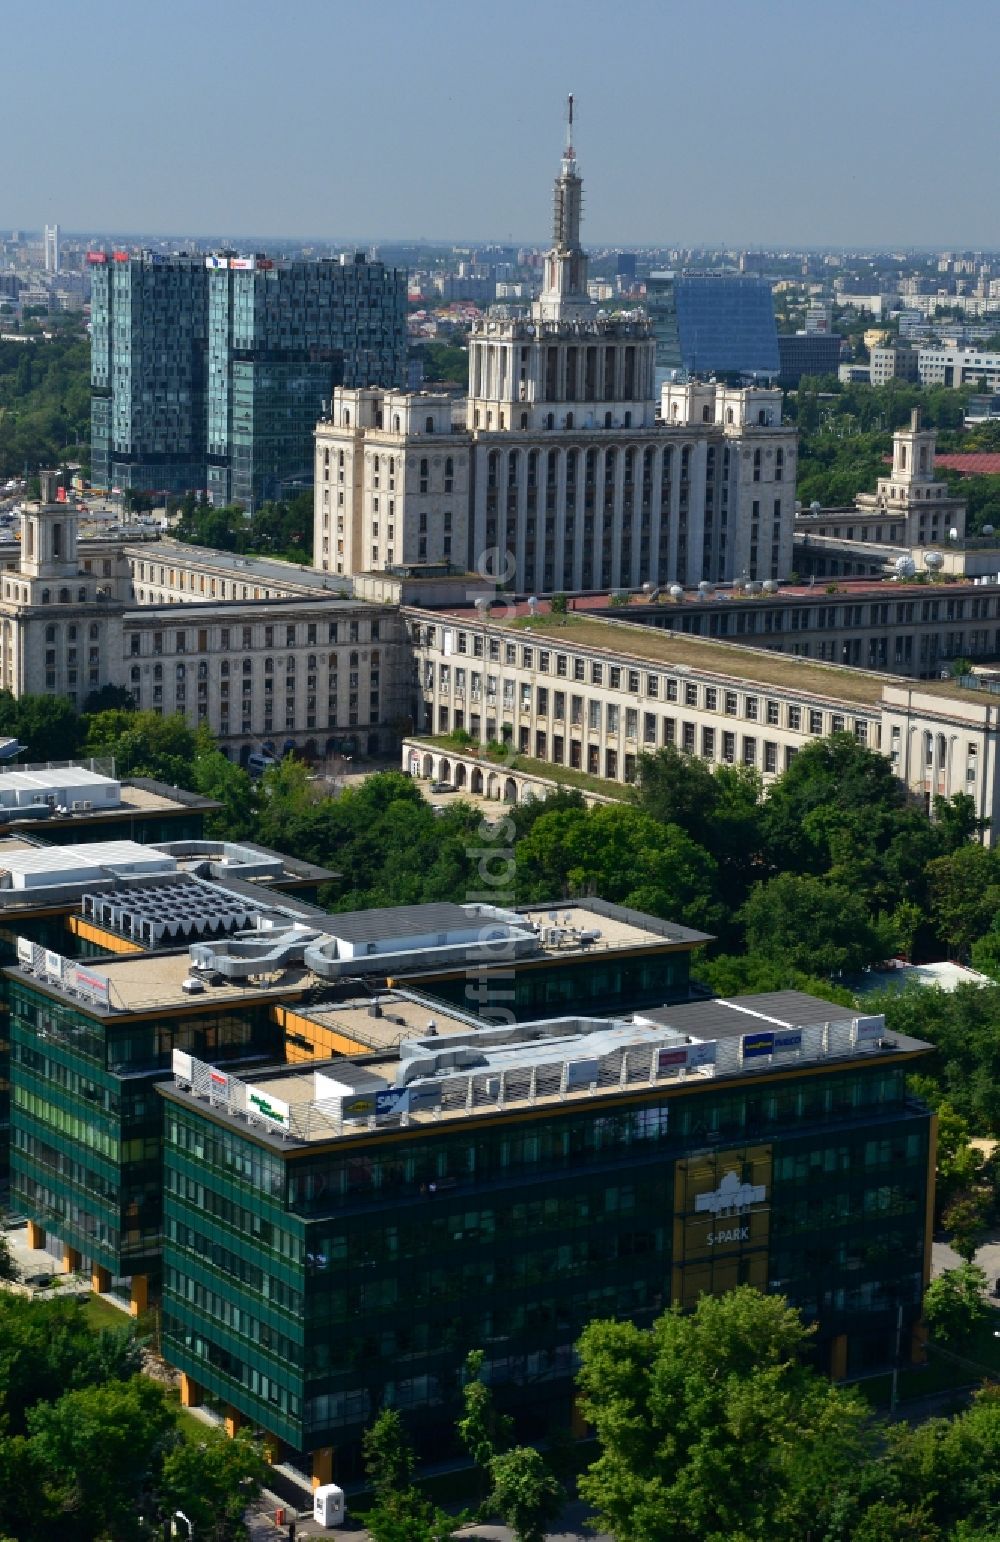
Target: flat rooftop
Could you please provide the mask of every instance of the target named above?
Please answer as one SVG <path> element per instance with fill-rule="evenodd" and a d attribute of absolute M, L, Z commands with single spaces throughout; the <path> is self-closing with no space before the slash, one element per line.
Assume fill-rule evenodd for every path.
<path fill-rule="evenodd" d="M 570 614 L 565 616 L 526 617 L 512 623 L 515 628 L 566 645 L 598 650 L 667 668 L 679 666 L 730 681 L 751 682 L 770 688 L 871 707 L 880 704 L 884 685 L 896 677 L 820 663 L 790 655 L 664 631 L 646 626 Z"/>
<path fill-rule="evenodd" d="M 213 1086 L 212 1065 L 185 1056 L 175 1057 L 173 1087 L 161 1084 L 161 1091 L 197 1106 L 210 1103 L 214 1113 L 271 1144 L 287 1148 L 496 1116 L 630 1095 L 646 1100 L 652 1091 L 707 1089 L 717 1080 L 811 1069 L 930 1052 L 930 1044 L 898 1034 L 887 1035 L 883 1016 L 865 1014 L 795 991 L 715 1000 L 635 1014 L 625 1019 L 560 1018 L 499 1028 L 467 1026 L 404 1039 L 381 1053 L 262 1071 L 260 1078 L 230 1076 L 221 1095 Z"/>
<path fill-rule="evenodd" d="M 352 581 L 313 568 L 305 564 L 300 565 L 273 558 L 245 555 L 192 545 L 162 537 L 158 542 L 125 547 L 126 556 L 134 560 L 193 565 L 204 571 L 216 571 L 252 584 L 285 585 L 291 598 L 298 594 L 350 598 Z M 197 596 L 191 594 L 191 602 L 197 602 Z"/>
<path fill-rule="evenodd" d="M 254 998 L 275 998 L 275 983 L 264 981 L 260 983 L 222 981 L 191 995 L 183 990 L 183 982 L 191 977 L 191 962 L 186 949 L 181 951 L 135 953 L 86 961 L 87 972 L 100 981 L 107 980 L 107 1005 L 100 1015 L 105 1016 L 151 1011 L 188 1004 L 212 1005 Z M 311 980 L 308 970 L 300 967 L 285 969 L 281 979 L 281 995 L 292 995 Z M 57 978 L 42 978 L 39 983 L 58 990 L 66 990 Z"/>

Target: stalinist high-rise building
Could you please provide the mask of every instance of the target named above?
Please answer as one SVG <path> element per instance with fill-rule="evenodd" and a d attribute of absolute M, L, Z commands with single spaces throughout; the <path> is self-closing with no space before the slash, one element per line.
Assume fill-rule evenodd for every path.
<path fill-rule="evenodd" d="M 554 190 L 553 244 L 546 257 L 542 295 L 525 315 L 497 307 L 473 328 L 469 348 L 469 387 L 465 428 L 441 440 L 441 398 L 412 396 L 406 411 L 379 392 L 334 391 L 330 414 L 316 429 L 315 563 L 320 569 L 343 574 L 446 559 L 492 577 L 523 593 L 566 592 L 787 577 L 792 567 L 796 432 L 781 425 L 781 392 L 706 382 L 667 387 L 658 402 L 654 382 L 655 339 L 644 315 L 606 315 L 587 296 L 587 257 L 581 244 L 582 183 L 573 143 L 571 98 L 567 138 Z"/>

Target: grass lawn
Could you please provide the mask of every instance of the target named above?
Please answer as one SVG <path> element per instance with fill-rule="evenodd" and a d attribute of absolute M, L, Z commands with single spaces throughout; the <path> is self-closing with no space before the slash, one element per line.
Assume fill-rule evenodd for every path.
<path fill-rule="evenodd" d="M 96 1293 L 90 1293 L 84 1307 L 84 1315 L 90 1327 L 95 1331 L 106 1329 L 120 1330 L 133 1325 L 133 1319 L 126 1313 L 109 1303 Z"/>

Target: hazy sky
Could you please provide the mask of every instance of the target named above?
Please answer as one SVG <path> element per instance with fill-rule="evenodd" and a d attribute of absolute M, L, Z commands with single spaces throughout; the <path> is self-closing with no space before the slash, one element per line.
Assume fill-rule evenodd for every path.
<path fill-rule="evenodd" d="M 1000 247 L 996 86 L 1000 17 L 998 0 L 969 0 L 953 8 L 925 0 L 575 0 L 169 0 L 9 0 L 0 10 L 3 46 L 0 229 L 59 220 L 65 230 L 246 234 L 361 238 L 504 239 L 546 245 L 566 91 L 576 93 L 587 244 L 758 244 Z"/>

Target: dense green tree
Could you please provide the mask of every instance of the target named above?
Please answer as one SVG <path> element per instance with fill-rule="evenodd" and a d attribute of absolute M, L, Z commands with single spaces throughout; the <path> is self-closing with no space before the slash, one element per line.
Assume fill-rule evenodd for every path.
<path fill-rule="evenodd" d="M 756 1542 L 801 1542 L 806 1535 L 821 1536 L 839 1487 L 851 1488 L 856 1470 L 872 1449 L 865 1404 L 854 1394 L 834 1386 L 803 1364 L 810 1333 L 782 1299 L 741 1286 L 719 1298 L 703 1295 L 692 1313 L 672 1308 L 647 1331 L 625 1322 L 597 1321 L 586 1327 L 579 1343 L 582 1411 L 594 1428 L 601 1455 L 580 1480 L 579 1491 L 619 1542 Z"/>
<path fill-rule="evenodd" d="M 232 1440 L 219 1432 L 206 1430 L 204 1438 L 195 1441 L 178 1439 L 166 1455 L 157 1487 L 160 1508 L 169 1516 L 181 1509 L 192 1522 L 195 1538 L 221 1542 L 240 1542 L 249 1535 L 244 1517 L 247 1509 L 259 1496 L 267 1468 L 261 1444 L 248 1431 L 240 1431 Z"/>
<path fill-rule="evenodd" d="M 65 1394 L 55 1403 L 38 1403 L 28 1414 L 29 1448 L 37 1467 L 44 1475 L 45 1493 L 74 1537 L 82 1542 L 108 1537 L 123 1542 L 144 1535 L 140 1520 L 143 1508 L 152 1505 L 163 1459 L 175 1433 L 175 1417 L 159 1385 L 138 1375 L 129 1381 L 86 1386 Z"/>
<path fill-rule="evenodd" d="M 865 998 L 866 1010 L 885 1013 L 888 1032 L 904 1034 L 933 1043 L 938 1051 L 922 1063 L 921 1077 L 924 1087 L 935 1086 L 952 1111 L 966 1121 L 965 1135 L 1000 1135 L 1000 986 L 961 985 L 954 993 L 916 985 L 899 992 L 876 993 Z M 946 1132 L 946 1120 L 942 1119 L 942 1131 Z"/>
<path fill-rule="evenodd" d="M 399 1412 L 391 1408 L 384 1408 L 363 1435 L 362 1452 L 366 1475 L 376 1498 L 380 1503 L 390 1500 L 411 1486 L 415 1465 L 413 1450 Z"/>
<path fill-rule="evenodd" d="M 974 942 L 990 929 L 1000 909 L 1000 859 L 994 849 L 970 843 L 928 863 L 929 903 L 932 916 L 943 937 L 962 958 L 967 957 Z"/>
<path fill-rule="evenodd" d="M 565 1491 L 536 1448 L 520 1446 L 495 1455 L 490 1465 L 493 1482 L 492 1505 L 512 1529 L 516 1542 L 544 1542 L 548 1527 L 558 1519 L 566 1499 Z"/>
<path fill-rule="evenodd" d="M 874 923 L 861 896 L 841 886 L 813 877 L 784 873 L 755 888 L 743 910 L 746 927 L 747 946 L 751 953 L 771 958 L 801 972 L 832 976 L 858 973 L 871 964 L 880 962 L 893 952 L 890 930 Z"/>
<path fill-rule="evenodd" d="M 0 1231 L 0 1282 L 15 1282 L 19 1280 L 21 1271 L 11 1251 L 9 1239 L 5 1232 Z"/>
<path fill-rule="evenodd" d="M 0 341 L 0 478 L 22 474 L 24 467 L 57 466 L 68 459 L 89 461 L 90 415 L 90 348 L 79 318 L 60 324 L 57 317 L 47 320 L 46 329 L 56 334 L 48 338 L 37 335 L 29 342 Z"/>
<path fill-rule="evenodd" d="M 422 1496 L 413 1484 L 415 1465 L 413 1450 L 398 1411 L 384 1408 L 363 1436 L 362 1447 L 365 1470 L 376 1501 L 375 1506 L 363 1517 L 372 1542 L 444 1542 L 462 1525 L 466 1517 L 446 1515 Z"/>
<path fill-rule="evenodd" d="M 456 1433 L 482 1475 L 484 1491 L 481 1497 L 485 1497 L 485 1488 L 491 1480 L 491 1464 L 495 1457 L 509 1448 L 512 1439 L 513 1421 L 496 1409 L 492 1392 L 483 1379 L 482 1372 L 484 1354 L 482 1350 L 474 1350 L 467 1355 L 465 1369 L 465 1381 L 462 1394 L 464 1410 L 456 1425 Z"/>
<path fill-rule="evenodd" d="M 829 872 L 839 857 L 837 841 L 843 839 L 859 859 L 887 844 L 906 796 L 886 757 L 860 744 L 850 734 L 838 733 L 805 746 L 769 790 L 764 809 L 764 826 L 770 858 L 778 870 L 819 874 Z"/>
<path fill-rule="evenodd" d="M 784 960 L 752 953 L 748 954 L 720 954 L 713 957 L 704 956 L 694 959 L 692 966 L 695 977 L 716 995 L 725 996 L 786 990 L 797 990 L 839 1003 L 854 1013 L 857 1009 L 854 993 L 818 974 L 808 973 L 794 967 Z"/>
<path fill-rule="evenodd" d="M 78 752 L 82 738 L 82 725 L 71 702 L 65 697 L 28 695 L 17 698 L 4 689 L 0 694 L 0 737 L 15 737 L 25 745 L 27 762 L 70 759 Z"/>
<path fill-rule="evenodd" d="M 980 1190 L 967 1190 L 956 1195 L 943 1210 L 941 1220 L 952 1248 L 966 1263 L 971 1264 L 981 1244 L 986 1238 L 991 1208 L 989 1196 Z"/>
<path fill-rule="evenodd" d="M 114 757 L 119 776 L 147 776 L 171 785 L 191 788 L 196 750 L 199 742 L 195 732 L 180 713 L 162 716 L 152 711 L 134 711 L 114 709 L 93 715 L 87 722 L 86 752 L 93 755 Z"/>
<path fill-rule="evenodd" d="M 979 1324 L 984 1321 L 989 1313 L 984 1297 L 987 1281 L 984 1271 L 966 1260 L 961 1266 L 944 1272 L 931 1281 L 924 1294 L 924 1316 L 928 1329 L 935 1338 L 947 1344 L 959 1343 L 969 1338 Z"/>
<path fill-rule="evenodd" d="M 208 817 L 205 826 L 206 834 L 212 837 L 235 839 L 249 838 L 255 834 L 257 819 L 257 798 L 253 781 L 244 769 L 228 759 L 218 748 L 207 727 L 203 725 L 196 731 L 191 781 L 195 792 L 219 802 L 222 806 L 219 812 Z"/>
<path fill-rule="evenodd" d="M 716 868 L 710 856 L 675 825 L 665 825 L 639 809 L 616 803 L 587 810 L 571 809 L 542 815 L 515 848 L 518 899 L 541 901 L 593 895 L 657 915 L 712 929 L 723 914 L 715 896 Z"/>
<path fill-rule="evenodd" d="M 975 1396 L 971 1408 L 951 1418 L 935 1418 L 913 1426 L 901 1422 L 889 1429 L 885 1453 L 870 1473 L 871 1488 L 887 1502 L 922 1507 L 929 1522 L 939 1527 L 939 1537 L 972 1542 L 975 1537 L 996 1537 L 1000 1528 L 1000 1390 L 990 1385 Z"/>
<path fill-rule="evenodd" d="M 67 1391 L 131 1376 L 138 1369 L 140 1354 L 133 1332 L 128 1328 L 96 1334 L 89 1328 L 82 1305 L 74 1300 L 56 1300 L 37 1303 L 25 1297 L 0 1292 L 0 1419 L 7 1435 L 24 1433 L 29 1410 L 38 1402 L 53 1402 Z"/>

